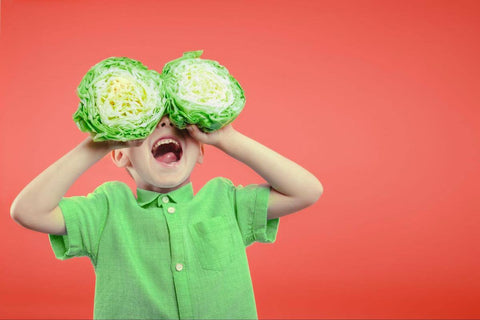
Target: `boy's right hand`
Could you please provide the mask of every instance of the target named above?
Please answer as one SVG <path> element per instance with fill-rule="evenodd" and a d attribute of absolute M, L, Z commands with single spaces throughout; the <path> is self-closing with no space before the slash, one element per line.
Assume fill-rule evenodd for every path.
<path fill-rule="evenodd" d="M 105 149 L 108 151 L 119 149 L 134 147 L 138 147 L 139 146 L 143 143 L 145 139 L 140 139 L 125 141 L 118 141 L 112 140 L 100 141 L 96 142 L 92 140 L 94 139 L 90 136 L 86 139 L 85 138 L 85 143 L 86 143 L 95 148 L 100 148 Z"/>

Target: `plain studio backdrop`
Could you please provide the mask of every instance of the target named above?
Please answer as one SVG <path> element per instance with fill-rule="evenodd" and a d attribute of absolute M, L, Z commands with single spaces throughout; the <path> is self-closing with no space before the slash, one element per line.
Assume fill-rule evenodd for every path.
<path fill-rule="evenodd" d="M 10 219 L 9 206 L 21 189 L 39 173 L 85 138 L 71 119 L 78 105 L 75 89 L 90 66 L 110 56 L 124 56 L 138 60 L 160 72 L 164 64 L 188 51 L 204 49 L 202 58 L 216 60 L 227 68 L 245 90 L 247 105 L 234 123 L 238 130 L 304 166 L 318 177 L 326 189 L 318 202 L 309 208 L 281 219 L 277 241 L 273 244 L 255 244 L 247 249 L 260 318 L 480 318 L 479 228 L 480 224 L 479 166 L 480 108 L 479 67 L 480 1 L 33 1 L 1 1 L 0 114 L 0 205 L 1 252 L 0 267 L 0 318 L 89 318 L 93 315 L 94 271 L 88 258 L 56 261 L 46 235 L 22 228 Z M 197 167 L 192 178 L 195 192 L 214 176 L 227 176 L 236 184 L 262 183 L 262 179 L 250 169 L 212 147 L 207 147 L 205 163 Z M 134 187 L 130 178 L 106 157 L 84 174 L 66 195 L 86 195 L 106 180 L 121 180 Z"/>

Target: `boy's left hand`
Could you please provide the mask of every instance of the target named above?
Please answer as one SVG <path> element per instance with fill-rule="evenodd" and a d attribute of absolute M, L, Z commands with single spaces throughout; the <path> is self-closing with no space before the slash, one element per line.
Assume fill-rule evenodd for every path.
<path fill-rule="evenodd" d="M 193 138 L 202 143 L 212 145 L 218 147 L 230 137 L 235 134 L 236 130 L 235 130 L 230 123 L 229 125 L 215 131 L 208 133 L 202 131 L 195 125 L 190 125 L 186 127 L 189 133 Z"/>

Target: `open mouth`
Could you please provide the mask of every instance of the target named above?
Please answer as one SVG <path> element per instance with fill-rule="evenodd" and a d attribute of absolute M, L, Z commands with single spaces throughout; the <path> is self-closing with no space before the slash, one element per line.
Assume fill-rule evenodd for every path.
<path fill-rule="evenodd" d="M 151 151 L 154 158 L 158 161 L 167 164 L 172 164 L 179 161 L 183 155 L 183 151 L 180 143 L 176 139 L 168 137 L 159 139 L 155 142 L 153 146 Z"/>

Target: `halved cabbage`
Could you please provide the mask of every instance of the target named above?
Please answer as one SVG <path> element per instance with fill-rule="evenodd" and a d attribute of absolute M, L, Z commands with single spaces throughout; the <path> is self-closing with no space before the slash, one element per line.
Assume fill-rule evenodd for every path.
<path fill-rule="evenodd" d="M 203 50 L 185 52 L 182 57 L 168 62 L 164 67 L 162 73 L 164 80 L 168 111 L 171 121 L 178 127 L 182 129 L 189 124 L 195 124 L 202 130 L 206 132 L 214 131 L 232 122 L 242 110 L 245 104 L 244 91 L 236 80 L 229 74 L 228 70 L 217 62 L 212 60 L 200 59 Z"/>
<path fill-rule="evenodd" d="M 166 98 L 162 89 L 163 81 L 159 73 L 148 68 L 138 61 L 124 57 L 110 57 L 94 65 L 85 75 L 77 89 L 77 93 L 80 99 L 79 107 L 72 117 L 82 131 L 92 133 L 94 141 L 114 140 L 123 141 L 145 138 L 153 131 L 164 112 L 166 107 Z"/>

